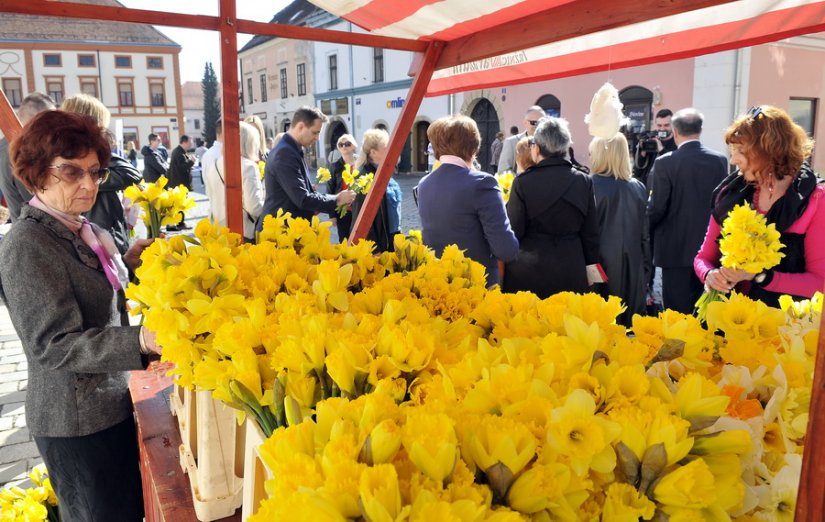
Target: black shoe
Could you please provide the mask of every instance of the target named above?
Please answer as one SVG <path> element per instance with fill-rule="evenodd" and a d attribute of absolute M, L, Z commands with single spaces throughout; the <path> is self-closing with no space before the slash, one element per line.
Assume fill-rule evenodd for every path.
<path fill-rule="evenodd" d="M 176 232 L 181 230 L 182 229 L 178 226 L 180 225 L 167 225 L 166 227 L 166 231 L 169 232 Z"/>
<path fill-rule="evenodd" d="M 192 229 L 192 227 L 184 222 L 182 222 L 177 225 L 177 229 L 180 230 L 188 230 Z"/>

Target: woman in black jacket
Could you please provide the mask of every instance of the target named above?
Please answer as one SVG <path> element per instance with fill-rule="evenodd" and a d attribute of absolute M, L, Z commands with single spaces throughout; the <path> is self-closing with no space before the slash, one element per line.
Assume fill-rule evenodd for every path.
<path fill-rule="evenodd" d="M 356 152 L 358 144 L 353 136 L 349 134 L 345 134 L 340 136 L 337 142 L 337 149 L 341 154 L 341 158 L 334 162 L 330 168 L 331 178 L 327 183 L 327 194 L 337 194 L 343 190 L 349 188 L 343 180 L 342 174 L 347 164 L 354 168 L 357 157 Z M 337 221 L 338 239 L 340 241 L 349 238 L 353 215 L 350 207 L 343 216 L 334 216 Z"/>
<path fill-rule="evenodd" d="M 568 158 L 568 149 L 572 145 L 567 120 L 550 117 L 540 122 L 530 143 L 533 157 L 538 163 L 515 178 L 507 205 L 507 213 L 513 230 L 520 244 L 519 254 L 515 260 L 506 264 L 502 287 L 505 292 L 531 291 L 543 299 L 558 292 L 568 291 L 584 293 L 590 291 L 585 266 L 599 263 L 599 229 L 592 182 L 589 176 L 574 167 Z"/>

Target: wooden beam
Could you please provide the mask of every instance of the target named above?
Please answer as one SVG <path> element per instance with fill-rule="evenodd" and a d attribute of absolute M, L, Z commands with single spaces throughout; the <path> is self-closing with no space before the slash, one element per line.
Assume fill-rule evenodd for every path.
<path fill-rule="evenodd" d="M 0 5 L 0 12 L 11 12 L 21 14 L 137 23 L 208 30 L 219 30 L 220 22 L 219 17 L 202 15 L 196 15 L 91 4 L 37 0 L 4 0 Z M 423 52 L 427 46 L 426 42 L 416 40 L 381 36 L 343 31 L 258 22 L 247 20 L 237 20 L 235 24 L 236 32 L 313 41 L 334 42 L 362 46 L 376 47 L 417 52 Z"/>
<path fill-rule="evenodd" d="M 4 92 L 0 88 L 0 131 L 2 131 L 5 138 L 9 143 L 18 137 L 22 131 L 22 126 L 13 108 L 7 98 Z"/>
<path fill-rule="evenodd" d="M 578 0 L 533 14 L 527 17 L 499 25 L 492 22 L 490 28 L 448 43 L 435 68 L 442 69 L 482 59 L 501 55 L 596 32 L 730 2 L 734 0 L 624 0 L 618 3 L 614 0 Z"/>
<path fill-rule="evenodd" d="M 220 12 L 221 74 L 223 141 L 223 165 L 225 173 L 226 207 L 227 225 L 234 232 L 243 234 L 243 216 L 239 119 L 240 110 L 237 45 L 236 0 L 220 0 L 219 5 Z"/>
<path fill-rule="evenodd" d="M 386 157 L 380 166 L 374 180 L 373 185 L 359 214 L 356 219 L 350 239 L 352 244 L 366 237 L 384 197 L 386 189 L 411 128 L 433 73 L 439 56 L 444 48 L 442 42 L 430 42 L 422 60 L 420 67 L 415 75 L 404 105 L 393 128 Z"/>
<path fill-rule="evenodd" d="M 820 522 L 825 508 L 825 444 L 822 444 L 822 438 L 825 433 L 825 390 L 825 314 L 823 314 L 820 323 L 820 328 L 809 411 L 809 417 L 803 454 L 802 467 L 794 520 L 798 522 Z"/>
<path fill-rule="evenodd" d="M 86 4 L 70 2 L 37 0 L 3 0 L 0 4 L 0 12 L 11 12 L 21 14 L 62 17 L 66 18 L 129 22 L 207 30 L 218 30 L 219 26 L 218 16 L 211 16 L 176 13 L 93 4 Z"/>
<path fill-rule="evenodd" d="M 238 20 L 238 32 L 251 34 L 312 41 L 340 43 L 361 46 L 382 48 L 416 52 L 424 52 L 428 46 L 427 42 L 417 40 L 380 36 L 364 33 L 356 33 L 344 31 L 280 24 L 259 22 L 246 20 Z"/>

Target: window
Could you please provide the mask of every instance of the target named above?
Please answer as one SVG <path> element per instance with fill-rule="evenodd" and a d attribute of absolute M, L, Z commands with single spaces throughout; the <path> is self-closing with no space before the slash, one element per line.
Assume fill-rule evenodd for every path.
<path fill-rule="evenodd" d="M 119 81 L 118 84 L 119 106 L 124 107 L 134 107 L 134 92 L 133 85 L 131 81 Z"/>
<path fill-rule="evenodd" d="M 44 66 L 62 66 L 62 58 L 60 54 L 44 54 L 43 56 L 44 62 Z"/>
<path fill-rule="evenodd" d="M 64 98 L 64 87 L 63 78 L 46 78 L 46 87 L 47 93 L 54 101 L 57 105 L 61 104 Z"/>
<path fill-rule="evenodd" d="M 201 126 L 200 125 L 200 121 L 199 119 L 195 119 L 193 124 L 195 130 L 200 130 Z"/>
<path fill-rule="evenodd" d="M 96 58 L 94 54 L 78 54 L 78 67 L 96 67 Z"/>
<path fill-rule="evenodd" d="M 287 73 L 287 68 L 280 68 L 280 94 L 281 98 L 288 98 Z"/>
<path fill-rule="evenodd" d="M 384 64 L 383 49 L 379 48 L 373 48 L 373 54 L 374 82 L 379 83 L 384 81 Z"/>
<path fill-rule="evenodd" d="M 297 66 L 297 83 L 298 95 L 301 96 L 306 95 L 306 68 L 304 63 L 298 63 Z"/>
<path fill-rule="evenodd" d="M 115 56 L 115 67 L 120 68 L 132 68 L 132 56 Z"/>
<path fill-rule="evenodd" d="M 338 86 L 337 65 L 337 55 L 333 54 L 328 57 L 329 81 L 329 90 L 337 90 Z"/>
<path fill-rule="evenodd" d="M 253 94 L 253 81 L 251 77 L 247 77 L 247 91 L 248 103 L 250 104 L 254 103 Z"/>
<path fill-rule="evenodd" d="M 814 137 L 814 130 L 816 118 L 817 99 L 805 98 L 791 98 L 789 105 L 789 114 L 795 123 L 799 125 L 805 130 L 809 137 Z"/>
<path fill-rule="evenodd" d="M 268 97 L 267 86 L 266 74 L 262 72 L 259 76 L 260 87 L 261 91 L 261 102 L 266 102 Z"/>
<path fill-rule="evenodd" d="M 165 100 L 164 85 L 161 83 L 150 83 L 150 101 L 152 107 L 165 107 Z"/>
<path fill-rule="evenodd" d="M 20 78 L 2 78 L 2 89 L 6 96 L 12 107 L 17 108 L 19 107 L 22 101 L 22 82 Z"/>
<path fill-rule="evenodd" d="M 82 93 L 98 98 L 98 93 L 97 82 L 95 78 L 80 78 L 80 90 Z"/>
<path fill-rule="evenodd" d="M 163 69 L 163 61 L 162 57 L 156 56 L 148 56 L 147 59 L 147 69 Z"/>

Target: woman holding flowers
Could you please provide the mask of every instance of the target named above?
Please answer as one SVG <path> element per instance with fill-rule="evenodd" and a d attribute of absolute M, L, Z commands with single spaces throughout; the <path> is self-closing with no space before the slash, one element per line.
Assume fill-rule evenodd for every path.
<path fill-rule="evenodd" d="M 375 252 L 393 251 L 393 236 L 400 232 L 400 219 L 401 189 L 396 180 L 390 177 L 385 194 L 368 234 L 367 239 L 374 241 L 376 245 Z M 369 129 L 364 134 L 363 139 L 362 154 L 358 159 L 355 166 L 360 176 L 374 176 L 385 159 L 389 142 L 389 134 L 383 129 Z M 353 204 L 352 215 L 358 215 L 367 195 L 356 189 L 359 194 Z"/>
<path fill-rule="evenodd" d="M 327 184 L 327 194 L 335 194 L 350 187 L 344 180 L 342 174 L 348 164 L 353 169 L 357 158 L 356 152 L 358 148 L 358 144 L 353 135 L 345 134 L 339 137 L 336 145 L 338 150 L 341 154 L 341 158 L 332 164 L 330 169 L 331 177 Z M 352 223 L 352 213 L 351 209 L 347 209 L 343 216 L 339 215 L 336 219 L 336 223 L 339 241 L 346 240 L 349 236 Z"/>
<path fill-rule="evenodd" d="M 810 298 L 817 291 L 822 291 L 825 280 L 825 187 L 806 162 L 812 151 L 813 143 L 802 128 L 794 122 L 784 110 L 770 106 L 758 106 L 736 120 L 726 131 L 725 138 L 730 148 L 732 164 L 739 170 L 727 178 L 714 190 L 712 215 L 703 244 L 694 261 L 695 272 L 709 289 L 727 293 L 735 287 L 740 291 L 774 306 L 778 306 L 778 297 L 783 294 Z M 723 223 L 735 206 L 748 205 L 766 218 L 768 224 L 774 224 L 780 235 L 784 257 L 774 268 L 757 273 L 718 266 L 722 253 L 717 242 Z M 733 246 L 748 249 L 748 243 Z"/>
<path fill-rule="evenodd" d="M 479 130 L 473 119 L 460 115 L 439 118 L 428 128 L 427 135 L 434 149 L 436 158 L 440 161 L 440 166 L 423 178 L 418 185 L 418 203 L 422 226 L 423 242 L 440 256 L 446 246 L 454 244 L 466 252 L 466 256 L 484 265 L 486 269 L 487 285 L 492 286 L 500 282 L 497 260 L 510 261 L 517 257 L 519 244 L 508 219 L 497 178 L 473 168 L 473 160 L 479 149 L 481 141 Z"/>
<path fill-rule="evenodd" d="M 5 302 L 28 361 L 28 389 L 26 395 L 26 420 L 55 489 L 64 521 L 108 520 L 141 521 L 144 512 L 133 409 L 128 388 L 128 371 L 146 368 L 149 354 L 160 353 L 153 333 L 139 326 L 129 326 L 123 289 L 128 281 L 127 267 L 133 271 L 140 264 L 140 254 L 151 241 L 138 240 L 121 259 L 109 234 L 81 217 L 94 205 L 100 184 L 106 180 L 111 149 L 95 119 L 63 111 L 46 111 L 33 118 L 10 148 L 14 174 L 34 195 L 0 245 L 0 296 Z"/>

